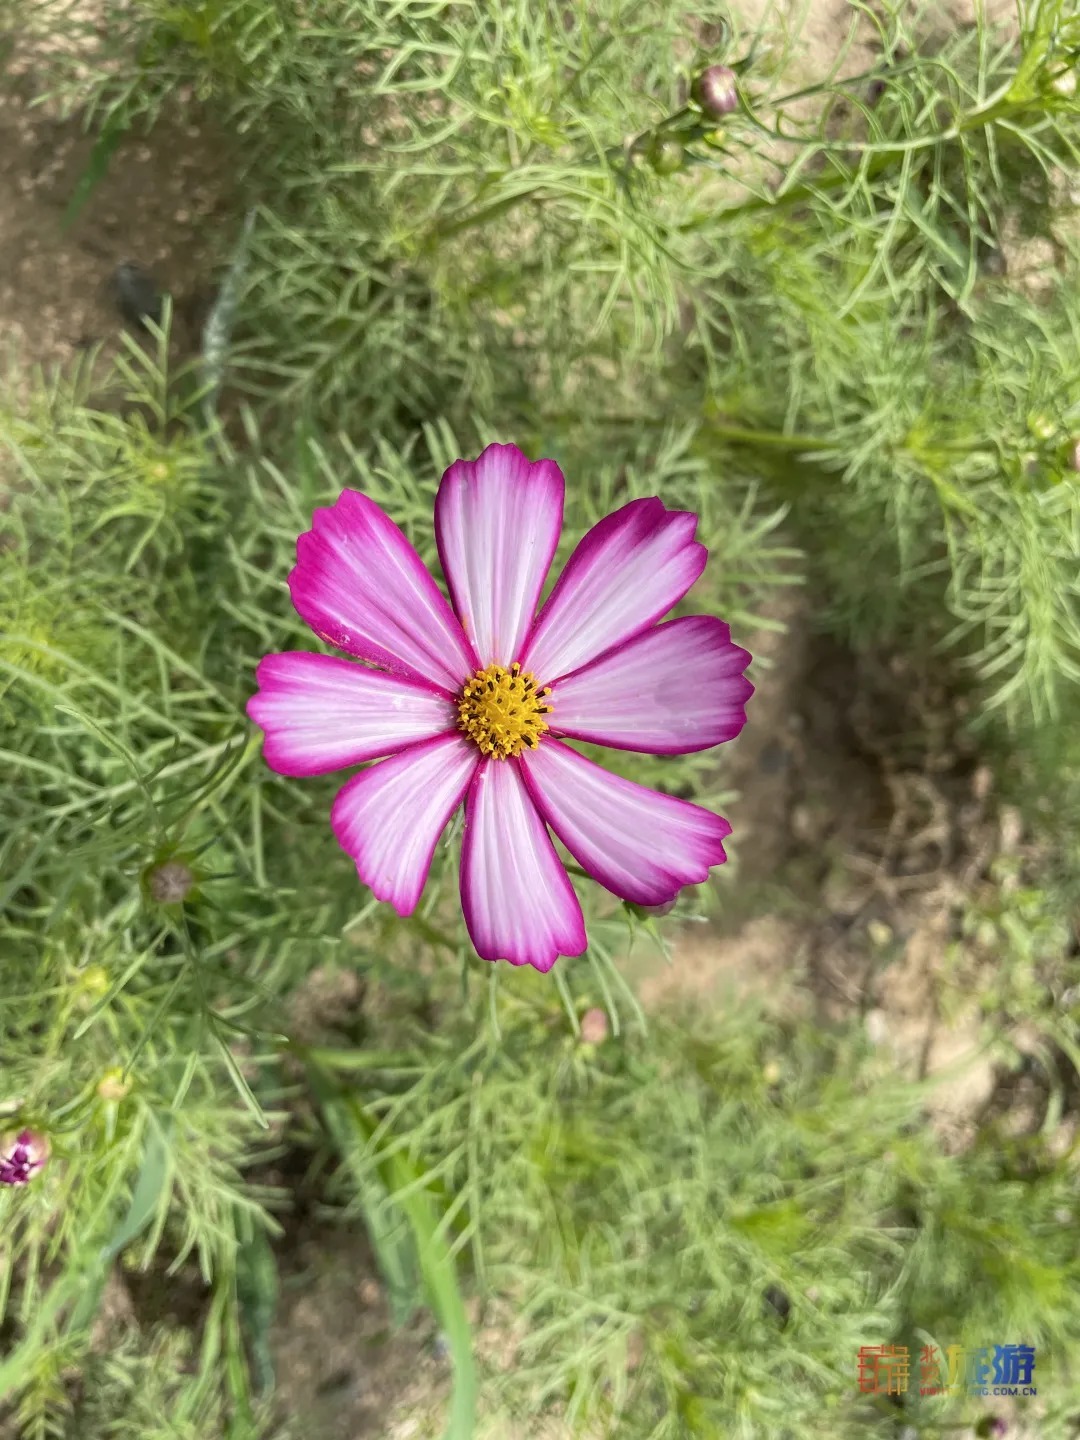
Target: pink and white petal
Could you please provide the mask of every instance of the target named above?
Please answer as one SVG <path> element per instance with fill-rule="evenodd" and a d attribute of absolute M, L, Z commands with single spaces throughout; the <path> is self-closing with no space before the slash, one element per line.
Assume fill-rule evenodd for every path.
<path fill-rule="evenodd" d="M 332 506 L 315 510 L 311 529 L 298 537 L 297 563 L 288 580 L 295 609 L 317 635 L 355 657 L 454 692 L 479 665 L 455 615 L 411 543 L 380 507 L 363 494 L 346 488 Z"/>
<path fill-rule="evenodd" d="M 473 462 L 458 460 L 444 473 L 435 505 L 435 527 L 440 558 L 458 617 L 483 662 L 509 664 L 516 659 L 532 621 L 561 530 L 565 481 L 560 468 L 551 460 L 530 461 L 515 445 L 492 444 Z"/>
<path fill-rule="evenodd" d="M 693 539 L 698 517 L 689 512 L 668 511 L 656 497 L 633 501 L 604 518 L 585 535 L 571 556 L 526 641 L 520 663 L 544 685 L 570 673 L 653 625 L 685 595 L 703 571 L 708 556 L 705 547 Z"/>
<path fill-rule="evenodd" d="M 611 774 L 561 742 L 545 740 L 521 759 L 525 778 L 538 810 L 570 852 L 598 882 L 621 898 L 642 905 L 660 905 L 672 900 L 683 887 L 705 881 L 711 867 L 726 861 L 723 841 L 732 833 L 727 820 L 689 802 L 670 797 Z"/>
<path fill-rule="evenodd" d="M 354 859 L 360 879 L 380 901 L 389 902 L 402 917 L 413 912 L 426 882 L 437 843 L 449 820 L 462 801 L 481 757 L 475 746 L 461 735 L 438 738 L 409 748 L 358 773 L 339 791 L 331 810 L 331 824 L 340 845 Z"/>
<path fill-rule="evenodd" d="M 558 734 L 617 748 L 649 753 L 682 754 L 705 749 L 736 737 L 746 722 L 746 704 L 755 688 L 743 673 L 752 656 L 731 641 L 729 625 L 713 616 L 688 616 L 652 628 L 553 685 L 549 700 L 553 710 L 548 721 Z"/>
<path fill-rule="evenodd" d="M 456 730 L 457 714 L 452 701 L 427 685 L 372 669 L 343 658 L 303 652 L 287 652 L 265 656 L 255 671 L 260 688 L 247 704 L 249 718 L 265 732 L 263 756 L 270 768 L 290 777 L 318 775 L 385 756 L 412 744 Z"/>
<path fill-rule="evenodd" d="M 515 965 L 527 964 L 545 973 L 560 955 L 580 955 L 588 945 L 581 908 L 567 874 L 524 783 L 516 760 L 484 762 L 475 774 L 466 802 L 464 835 L 461 862 L 461 898 L 468 932 L 478 956 L 489 961 L 504 959 Z"/>

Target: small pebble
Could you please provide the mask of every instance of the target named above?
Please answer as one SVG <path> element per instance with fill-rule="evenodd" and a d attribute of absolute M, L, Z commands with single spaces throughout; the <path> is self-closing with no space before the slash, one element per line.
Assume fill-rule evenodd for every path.
<path fill-rule="evenodd" d="M 111 277 L 109 288 L 114 304 L 126 322 L 140 329 L 145 329 L 147 320 L 160 325 L 163 304 L 162 297 L 152 277 L 137 262 L 125 261 L 118 266 Z"/>
<path fill-rule="evenodd" d="M 790 763 L 791 758 L 790 753 L 784 746 L 774 739 L 765 746 L 759 758 L 758 767 L 761 772 L 767 774 L 776 774 L 786 769 Z"/>

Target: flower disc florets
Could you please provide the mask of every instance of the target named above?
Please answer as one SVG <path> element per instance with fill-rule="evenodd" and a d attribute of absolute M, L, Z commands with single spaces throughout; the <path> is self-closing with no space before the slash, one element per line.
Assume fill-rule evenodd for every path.
<path fill-rule="evenodd" d="M 543 702 L 551 687 L 538 690 L 533 674 L 521 671 L 520 663 L 514 661 L 509 670 L 495 663 L 480 671 L 465 685 L 459 704 L 459 727 L 479 748 L 482 754 L 497 759 L 520 755 L 525 748 L 536 749 L 541 735 L 550 729 L 543 717 L 553 708 Z"/>

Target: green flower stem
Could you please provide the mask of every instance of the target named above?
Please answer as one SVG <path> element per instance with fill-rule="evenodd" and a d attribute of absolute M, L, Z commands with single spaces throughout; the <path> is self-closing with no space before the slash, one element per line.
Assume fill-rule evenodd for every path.
<path fill-rule="evenodd" d="M 736 444 L 757 447 L 764 447 L 805 452 L 823 451 L 834 447 L 835 441 L 805 434 L 777 432 L 727 424 L 723 422 L 707 419 L 705 423 L 712 434 Z"/>

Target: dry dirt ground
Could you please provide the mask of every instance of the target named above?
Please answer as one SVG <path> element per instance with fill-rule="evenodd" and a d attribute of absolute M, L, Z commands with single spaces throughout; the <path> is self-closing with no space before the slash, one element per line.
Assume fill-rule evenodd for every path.
<path fill-rule="evenodd" d="M 195 107 L 188 107 L 145 137 L 130 136 L 81 211 L 69 220 L 67 212 L 92 156 L 93 144 L 77 120 L 61 118 L 53 105 L 37 105 L 34 76 L 27 72 L 0 85 L 0 362 L 7 361 L 17 401 L 36 368 L 68 370 L 99 345 L 103 362 L 118 348 L 125 323 L 112 292 L 118 266 L 133 263 L 141 267 L 173 302 L 175 354 L 191 354 L 196 347 L 201 320 L 214 289 L 214 263 L 227 237 L 236 235 L 240 214 L 228 184 L 233 171 L 227 139 L 210 132 Z"/>
<path fill-rule="evenodd" d="M 734 744 L 725 775 L 741 795 L 729 812 L 738 838 L 738 861 L 723 884 L 720 921 L 674 929 L 672 964 L 641 948 L 625 958 L 648 1010 L 685 997 L 719 1006 L 746 992 L 831 1019 L 860 1015 L 873 1042 L 907 1073 L 943 1075 L 931 1112 L 949 1143 L 962 1144 L 975 1118 L 993 1099 L 1000 1077 L 983 1051 L 974 1014 L 939 1014 L 940 973 L 961 900 L 997 853 L 1023 849 L 1016 815 L 995 808 L 987 775 L 963 737 L 963 720 L 923 677 L 882 659 L 858 665 L 812 632 L 812 598 L 792 590 L 775 611 L 784 631 L 737 637 L 754 652 L 756 692 L 746 733 Z M 124 260 L 145 265 L 174 300 L 180 350 L 194 345 L 223 235 L 235 233 L 243 212 L 230 188 L 230 147 L 190 106 L 145 138 L 131 137 L 73 225 L 63 217 L 93 148 L 77 124 L 31 104 L 35 91 L 32 66 L 0 91 L 0 328 L 18 398 L 35 365 L 69 367 L 93 345 L 116 346 L 123 322 L 109 293 L 110 277 Z M 357 1238 L 294 1215 L 283 1251 L 283 1291 L 274 1340 L 279 1400 L 306 1440 L 416 1440 L 430 1433 L 448 1375 L 429 1322 L 393 1334 L 382 1289 Z M 850 28 L 847 0 L 818 0 L 788 5 L 742 0 L 735 8 L 746 32 L 771 16 L 792 39 L 787 64 L 793 79 L 857 73 L 873 61 L 865 27 Z M 940 25 L 970 21 L 972 0 L 941 0 Z M 118 1320 L 132 1313 L 132 1298 L 120 1281 L 111 1302 Z M 1012 0 L 989 0 L 991 16 L 1011 16 Z M 489 1353 L 498 1350 L 498 1330 L 481 1336 Z M 783 877 L 787 899 L 777 904 L 777 877 Z"/>

